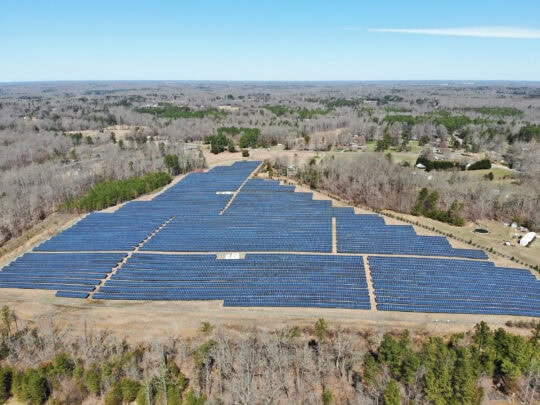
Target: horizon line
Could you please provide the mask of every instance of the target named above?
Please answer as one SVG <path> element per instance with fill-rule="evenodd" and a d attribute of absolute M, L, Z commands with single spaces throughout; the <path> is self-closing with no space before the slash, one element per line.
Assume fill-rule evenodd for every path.
<path fill-rule="evenodd" d="M 277 82 L 302 83 L 316 83 L 349 82 L 437 82 L 442 83 L 446 82 L 453 83 L 459 82 L 463 84 L 471 84 L 483 82 L 506 82 L 529 83 L 540 83 L 540 79 L 514 79 L 510 78 L 506 79 L 469 79 L 466 78 L 462 79 L 49 79 L 27 80 L 0 81 L 0 85 L 10 84 L 41 83 L 74 83 L 97 82 L 215 82 L 224 83 L 228 82 L 245 83 L 273 83 Z"/>

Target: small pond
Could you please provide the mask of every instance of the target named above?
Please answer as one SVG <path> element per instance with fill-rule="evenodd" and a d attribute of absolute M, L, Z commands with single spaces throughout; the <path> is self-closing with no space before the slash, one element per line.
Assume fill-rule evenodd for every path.
<path fill-rule="evenodd" d="M 480 234 L 488 234 L 489 232 L 488 230 L 481 228 L 477 228 L 472 232 Z"/>

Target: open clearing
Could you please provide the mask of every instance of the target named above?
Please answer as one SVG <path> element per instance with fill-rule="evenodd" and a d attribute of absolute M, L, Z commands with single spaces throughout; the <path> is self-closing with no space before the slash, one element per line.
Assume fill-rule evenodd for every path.
<path fill-rule="evenodd" d="M 531 320 L 526 317 L 457 314 L 433 314 L 359 310 L 308 308 L 237 308 L 223 307 L 220 301 L 188 301 L 184 302 L 160 301 L 149 302 L 145 301 L 91 301 L 56 298 L 53 292 L 2 289 L 1 303 L 12 308 L 21 320 L 37 320 L 41 318 L 52 318 L 57 325 L 69 329 L 82 331 L 85 326 L 101 330 L 105 329 L 134 343 L 176 336 L 193 336 L 199 331 L 202 322 L 208 322 L 217 327 L 238 328 L 256 328 L 269 331 L 282 328 L 311 326 L 320 318 L 326 319 L 332 327 L 338 325 L 356 330 L 372 330 L 378 333 L 394 330 L 408 329 L 414 332 L 445 336 L 453 333 L 471 330 L 475 324 L 485 320 L 492 328 L 503 327 L 508 320 Z M 513 328 L 511 332 L 529 335 L 530 330 Z"/>

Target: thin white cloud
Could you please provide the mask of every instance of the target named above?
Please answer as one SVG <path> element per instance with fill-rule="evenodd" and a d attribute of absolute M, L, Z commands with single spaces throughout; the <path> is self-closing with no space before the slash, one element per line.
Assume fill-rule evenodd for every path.
<path fill-rule="evenodd" d="M 472 37 L 495 38 L 531 39 L 540 39 L 540 29 L 534 29 L 515 27 L 465 27 L 461 28 L 441 28 L 429 29 L 409 28 L 405 29 L 387 28 L 371 28 L 366 30 L 370 32 L 389 33 L 414 34 L 444 36 L 459 36 Z M 359 29 L 353 28 L 353 30 L 363 30 Z"/>

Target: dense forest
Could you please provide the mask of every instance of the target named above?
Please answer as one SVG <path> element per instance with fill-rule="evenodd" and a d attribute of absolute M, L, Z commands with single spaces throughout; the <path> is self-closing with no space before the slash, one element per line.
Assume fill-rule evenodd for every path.
<path fill-rule="evenodd" d="M 0 312 L 0 402 L 13 397 L 22 402 L 34 404 L 52 403 L 59 404 L 93 403 L 118 404 L 134 402 L 138 404 L 201 404 L 206 403 L 243 404 L 266 403 L 326 404 L 339 403 L 384 404 L 478 404 L 482 399 L 495 395 L 507 395 L 528 405 L 540 400 L 540 324 L 532 322 L 524 326 L 533 328 L 526 334 L 515 334 L 503 328 L 493 330 L 483 321 L 472 330 L 445 337 L 437 337 L 403 331 L 384 334 L 336 327 L 321 318 L 311 327 L 272 330 L 268 331 L 215 328 L 209 323 L 203 322 L 197 335 L 191 338 L 164 337 L 162 341 L 130 343 L 107 331 L 94 330 L 89 327 L 79 334 L 74 334 L 51 317 L 39 318 L 27 324 L 17 319 L 16 313 L 4 306 Z"/>
<path fill-rule="evenodd" d="M 540 87 L 536 84 L 508 83 L 301 83 L 108 82 L 0 84 L 0 245 L 28 229 L 53 212 L 80 198 L 101 182 L 141 177 L 149 173 L 164 171 L 175 175 L 206 166 L 201 147 L 215 153 L 234 153 L 253 148 L 275 148 L 316 151 L 320 153 L 350 151 L 354 158 L 324 158 L 304 170 L 302 175 L 309 184 L 352 196 L 354 200 L 377 209 L 390 208 L 410 214 L 422 187 L 435 188 L 439 196 L 439 210 L 447 211 L 454 201 L 463 207 L 459 215 L 465 219 L 490 218 L 515 221 L 532 229 L 538 229 L 540 154 Z M 486 159 L 493 163 L 492 173 L 482 177 L 469 176 L 462 168 Z M 432 163 L 431 178 L 419 174 L 413 167 L 418 155 Z M 447 170 L 439 160 L 450 161 L 455 170 Z M 377 152 L 379 156 L 361 156 L 365 150 Z M 406 153 L 416 156 L 410 161 L 402 159 Z M 366 170 L 365 164 L 375 165 L 376 170 Z"/>

